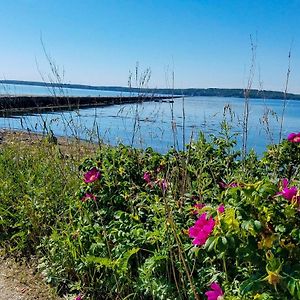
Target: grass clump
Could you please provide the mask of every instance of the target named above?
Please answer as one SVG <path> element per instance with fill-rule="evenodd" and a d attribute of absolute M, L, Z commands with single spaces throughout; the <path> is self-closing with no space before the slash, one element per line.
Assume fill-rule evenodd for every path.
<path fill-rule="evenodd" d="M 74 294 L 79 299 L 265 299 L 300 299 L 299 246 L 300 242 L 299 219 L 300 200 L 299 184 L 300 143 L 290 139 L 268 149 L 262 158 L 258 158 L 253 151 L 241 160 L 239 151 L 235 151 L 235 141 L 226 134 L 207 138 L 203 135 L 188 145 L 186 151 L 171 150 L 165 154 L 156 153 L 152 149 L 140 150 L 122 145 L 115 147 L 100 145 L 95 153 L 79 163 L 63 154 L 59 147 L 48 142 L 38 147 L 20 149 L 13 145 L 2 146 L 0 159 L 1 191 L 1 243 L 4 248 L 23 254 L 37 254 L 40 258 L 40 267 L 49 283 L 53 284 L 61 294 Z"/>
<path fill-rule="evenodd" d="M 36 248 L 43 237 L 49 235 L 58 222 L 62 222 L 64 217 L 63 212 L 70 206 L 69 202 L 73 199 L 74 189 L 79 188 L 79 182 L 77 170 L 74 163 L 74 159 L 63 155 L 59 148 L 45 139 L 27 138 L 22 140 L 22 136 L 16 136 L 10 135 L 7 142 L 1 145 L 0 154 L 0 196 L 1 202 L 0 206 L 1 214 L 0 224 L 1 232 L 1 242 L 8 246 L 9 251 L 16 251 L 23 255 L 29 255 L 36 252 Z"/>

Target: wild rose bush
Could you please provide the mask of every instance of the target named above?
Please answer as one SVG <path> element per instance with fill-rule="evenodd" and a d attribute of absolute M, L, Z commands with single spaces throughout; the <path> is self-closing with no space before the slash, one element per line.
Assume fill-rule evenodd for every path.
<path fill-rule="evenodd" d="M 259 159 L 252 153 L 243 161 L 238 160 L 238 153 L 233 150 L 233 144 L 220 138 L 207 141 L 202 134 L 196 143 L 190 145 L 186 152 L 171 151 L 163 156 L 149 149 L 142 151 L 123 146 L 102 150 L 96 159 L 88 159 L 81 165 L 82 183 L 69 225 L 61 231 L 57 231 L 45 241 L 45 248 L 49 248 L 48 258 L 43 262 L 49 279 L 69 290 L 93 299 L 121 299 L 129 295 L 134 299 L 275 299 L 300 299 L 300 282 L 299 245 L 300 241 L 299 194 L 298 166 L 294 166 L 300 156 L 299 144 L 293 140 L 288 139 L 278 146 L 269 149 L 263 158 Z M 57 256 L 70 258 L 57 260 Z M 279 155 L 274 162 L 275 151 Z M 62 280 L 57 281 L 58 272 Z M 282 148 L 287 152 L 283 157 Z M 60 262 L 56 266 L 51 261 Z"/>
<path fill-rule="evenodd" d="M 56 286 L 60 293 L 70 293 L 81 299 L 204 299 L 212 300 L 233 299 L 300 299 L 300 228 L 299 181 L 300 147 L 296 134 L 278 145 L 270 147 L 263 157 L 259 158 L 252 152 L 243 161 L 239 157 L 239 152 L 234 150 L 234 142 L 224 137 L 212 137 L 208 140 L 202 135 L 183 152 L 171 150 L 165 155 L 159 154 L 150 149 L 143 151 L 124 146 L 112 147 L 103 146 L 95 158 L 87 159 L 80 165 L 79 174 L 81 186 L 76 195 L 69 203 L 69 207 L 57 213 L 64 222 L 59 222 L 51 227 L 51 234 L 45 237 L 39 247 L 42 254 L 41 267 L 48 281 Z"/>

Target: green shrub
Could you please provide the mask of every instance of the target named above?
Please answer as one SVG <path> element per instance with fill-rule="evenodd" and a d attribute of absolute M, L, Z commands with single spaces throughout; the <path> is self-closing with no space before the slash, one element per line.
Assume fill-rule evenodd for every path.
<path fill-rule="evenodd" d="M 1 241 L 6 245 L 33 252 L 33 248 L 39 247 L 40 265 L 49 283 L 55 285 L 60 293 L 84 294 L 85 299 L 206 299 L 206 292 L 228 299 L 300 299 L 300 267 L 299 263 L 300 225 L 299 211 L 300 207 L 299 180 L 300 144 L 284 141 L 279 145 L 270 147 L 261 159 L 251 151 L 243 161 L 239 157 L 239 152 L 234 150 L 235 141 L 225 136 L 206 138 L 201 134 L 199 140 L 189 145 L 186 151 L 179 152 L 172 150 L 162 156 L 151 149 L 139 150 L 121 145 L 117 147 L 102 146 L 94 157 L 84 160 L 79 169 L 80 188 L 73 167 L 65 164 L 61 173 L 57 171 L 61 164 L 61 157 L 51 160 L 35 155 L 24 160 L 21 153 L 17 160 L 2 149 L 1 170 L 3 174 L 8 167 L 8 176 L 1 180 L 2 214 L 0 226 L 2 227 Z"/>

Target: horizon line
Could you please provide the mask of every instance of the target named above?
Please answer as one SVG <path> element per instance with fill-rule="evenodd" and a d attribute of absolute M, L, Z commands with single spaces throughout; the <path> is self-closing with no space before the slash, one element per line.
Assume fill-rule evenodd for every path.
<path fill-rule="evenodd" d="M 103 88 L 119 88 L 131 90 L 166 90 L 170 91 L 175 90 L 210 90 L 214 89 L 223 90 L 256 91 L 261 92 L 270 92 L 283 93 L 281 94 L 300 96 L 300 93 L 293 93 L 289 92 L 285 93 L 284 91 L 274 90 L 267 90 L 263 89 L 261 90 L 257 89 L 237 88 L 231 88 L 209 87 L 208 88 L 198 87 L 173 88 L 141 87 L 133 87 L 118 85 L 93 85 L 77 83 L 69 83 L 51 82 L 41 81 L 29 80 L 7 79 L 0 80 L 0 84 L 10 84 L 21 85 L 25 83 L 29 85 L 44 86 L 48 85 L 54 87 L 75 88 L 77 87 L 69 87 L 72 86 L 76 86 L 83 89 L 93 89 L 97 90 Z"/>

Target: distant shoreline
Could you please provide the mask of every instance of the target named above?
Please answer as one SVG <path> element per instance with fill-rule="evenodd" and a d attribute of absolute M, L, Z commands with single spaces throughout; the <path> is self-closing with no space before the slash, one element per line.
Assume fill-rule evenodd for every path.
<path fill-rule="evenodd" d="M 100 90 L 104 91 L 125 92 L 139 93 L 155 95 L 159 95 L 163 94 L 167 95 L 196 96 L 219 97 L 226 97 L 245 98 L 245 89 L 229 88 L 185 88 L 181 89 L 157 88 L 139 88 L 116 86 L 98 86 L 78 84 L 60 83 L 55 83 L 32 81 L 10 80 L 0 80 L 0 84 L 5 85 L 22 85 L 43 87 L 52 88 L 74 89 L 89 90 Z M 300 94 L 286 93 L 278 91 L 273 91 L 252 89 L 249 91 L 247 91 L 247 98 L 267 99 L 290 100 L 300 100 Z"/>

